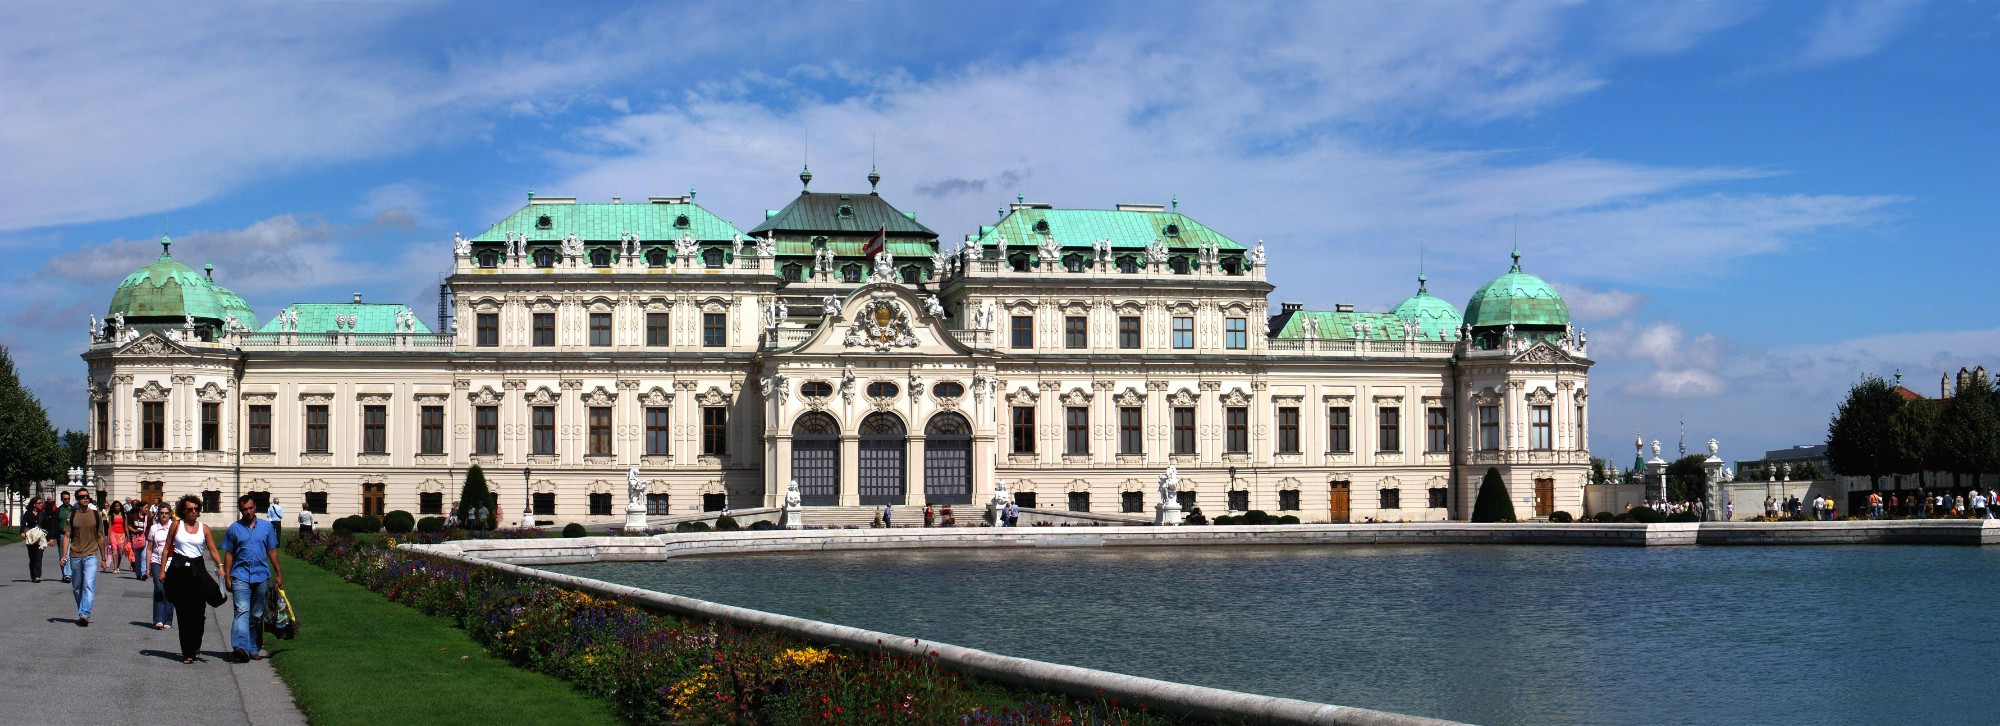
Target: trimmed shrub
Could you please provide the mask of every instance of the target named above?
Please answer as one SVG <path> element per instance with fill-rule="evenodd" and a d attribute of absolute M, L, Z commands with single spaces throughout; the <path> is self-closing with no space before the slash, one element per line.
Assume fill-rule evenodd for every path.
<path fill-rule="evenodd" d="M 1512 502 L 1501 476 L 1496 468 L 1489 468 L 1484 477 L 1476 499 L 1471 521 L 1477 523 L 1512 522 L 1516 521 Z"/>
<path fill-rule="evenodd" d="M 330 526 L 331 530 L 336 533 L 352 533 L 354 524 L 354 516 L 350 515 L 345 517 L 338 518 L 333 521 Z"/>
<path fill-rule="evenodd" d="M 1300 518 L 1295 515 L 1284 515 L 1277 518 L 1276 524 L 1287 525 L 1300 524 L 1301 522 Z"/>
<path fill-rule="evenodd" d="M 1615 521 L 1615 515 L 1608 511 L 1602 511 L 1593 516 L 1592 518 L 1599 522 L 1609 523 Z"/>
<path fill-rule="evenodd" d="M 383 531 L 383 524 L 382 520 L 371 515 L 355 515 L 357 518 L 355 524 L 355 531 L 362 533 L 376 533 Z"/>
<path fill-rule="evenodd" d="M 586 531 L 583 525 L 573 522 L 566 525 L 562 531 L 563 538 L 580 538 L 586 536 Z"/>
<path fill-rule="evenodd" d="M 1565 511 L 1555 511 L 1548 517 L 1548 521 L 1552 523 L 1569 523 L 1574 521 L 1572 515 Z"/>
<path fill-rule="evenodd" d="M 480 466 L 475 464 L 468 469 L 459 500 L 461 509 L 458 513 L 462 521 L 468 522 L 468 526 L 479 524 L 481 528 L 492 529 L 491 516 L 483 523 L 473 523 L 467 512 L 483 504 L 489 507 L 490 515 L 494 499 Z"/>
<path fill-rule="evenodd" d="M 778 528 L 777 523 L 767 520 L 760 520 L 749 525 L 747 529 L 751 531 L 757 531 L 774 530 Z"/>
<path fill-rule="evenodd" d="M 388 513 L 382 521 L 384 529 L 391 534 L 405 534 L 415 528 L 415 517 L 405 510 L 395 510 Z"/>
<path fill-rule="evenodd" d="M 416 531 L 423 533 L 434 533 L 443 532 L 445 521 L 442 517 L 430 516 L 419 518 L 416 522 Z"/>
<path fill-rule="evenodd" d="M 1671 514 L 1665 517 L 1665 522 L 1674 523 L 1681 523 L 1696 522 L 1700 521 L 1696 514 L 1690 511 L 1682 511 Z"/>
<path fill-rule="evenodd" d="M 1254 525 L 1264 525 L 1274 523 L 1275 518 L 1261 510 L 1249 510 L 1242 515 L 1240 523 Z"/>
<path fill-rule="evenodd" d="M 1630 512 L 1616 514 L 1610 521 L 1616 523 L 1637 523 L 1637 520 L 1632 516 Z"/>
<path fill-rule="evenodd" d="M 690 521 L 679 523 L 674 530 L 676 532 L 704 532 L 711 531 L 711 527 L 707 522 L 699 521 Z"/>
<path fill-rule="evenodd" d="M 1666 522 L 1666 516 L 1657 510 L 1647 506 L 1636 506 L 1626 513 L 1632 521 L 1646 524 Z"/>
<path fill-rule="evenodd" d="M 1213 525 L 1232 525 L 1242 523 L 1237 516 L 1229 515 L 1219 515 L 1213 519 Z"/>
<path fill-rule="evenodd" d="M 742 528 L 733 517 L 728 515 L 723 515 L 717 519 L 714 528 L 717 531 L 737 531 Z"/>

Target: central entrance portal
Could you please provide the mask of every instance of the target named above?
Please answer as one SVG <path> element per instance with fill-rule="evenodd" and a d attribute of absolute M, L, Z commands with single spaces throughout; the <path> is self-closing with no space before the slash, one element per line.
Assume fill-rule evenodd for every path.
<path fill-rule="evenodd" d="M 905 504 L 907 475 L 906 460 L 907 433 L 903 421 L 892 413 L 878 412 L 869 416 L 862 421 L 859 431 L 859 498 L 862 505 Z"/>
<path fill-rule="evenodd" d="M 794 425 L 792 448 L 792 476 L 800 484 L 801 504 L 811 506 L 834 506 L 839 504 L 840 441 L 838 423 L 828 414 L 821 412 L 811 412 L 800 417 Z"/>
<path fill-rule="evenodd" d="M 971 428 L 966 418 L 960 414 L 947 411 L 934 415 L 926 427 L 924 454 L 924 484 L 925 504 L 971 504 L 971 471 L 972 445 Z"/>

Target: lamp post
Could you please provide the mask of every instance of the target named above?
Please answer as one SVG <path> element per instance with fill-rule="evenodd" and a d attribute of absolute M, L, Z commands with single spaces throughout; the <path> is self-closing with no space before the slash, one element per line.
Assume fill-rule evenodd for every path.
<path fill-rule="evenodd" d="M 533 512 L 533 505 L 530 481 L 531 469 L 524 466 L 523 472 L 524 490 L 524 503 L 521 526 L 525 528 L 531 528 L 535 526 L 535 516 Z"/>

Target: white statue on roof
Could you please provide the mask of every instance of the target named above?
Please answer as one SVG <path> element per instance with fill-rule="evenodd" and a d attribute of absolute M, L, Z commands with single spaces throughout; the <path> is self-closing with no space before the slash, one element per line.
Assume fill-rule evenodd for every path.
<path fill-rule="evenodd" d="M 775 257 L 775 241 L 773 232 L 768 232 L 765 238 L 756 241 L 756 252 L 759 257 L 766 258 L 771 258 Z"/>
<path fill-rule="evenodd" d="M 454 239 L 453 243 L 454 255 L 458 257 L 468 257 L 471 251 L 470 242 L 458 233 L 454 233 Z"/>
<path fill-rule="evenodd" d="M 1355 338 L 1360 339 L 1364 339 L 1368 337 L 1368 326 L 1366 322 L 1361 320 L 1356 320 L 1351 327 Z"/>
<path fill-rule="evenodd" d="M 1149 264 L 1162 264 L 1166 262 L 1168 258 L 1168 252 L 1164 243 L 1160 240 L 1156 238 L 1146 248 L 1146 254 Z"/>
<path fill-rule="evenodd" d="M 579 257 L 583 255 L 584 249 L 582 240 L 575 234 L 573 233 L 566 236 L 561 243 L 561 251 L 564 256 L 569 257 Z"/>
<path fill-rule="evenodd" d="M 744 243 L 740 234 L 732 234 L 732 259 L 741 259 Z"/>
<path fill-rule="evenodd" d="M 1301 327 L 1304 337 L 1316 339 L 1320 337 L 1320 333 L 1319 322 L 1316 316 L 1309 315 L 1304 317 Z"/>
<path fill-rule="evenodd" d="M 693 260 L 697 249 L 697 241 L 690 235 L 685 233 L 675 242 L 676 246 L 678 261 L 687 264 Z"/>
<path fill-rule="evenodd" d="M 89 314 L 89 335 L 92 342 L 96 341 L 100 333 L 100 326 L 97 319 L 94 314 Z"/>
<path fill-rule="evenodd" d="M 839 312 L 840 304 L 840 300 L 837 295 L 829 294 L 822 297 L 821 303 L 822 307 L 822 315 L 828 317 L 835 315 Z"/>
<path fill-rule="evenodd" d="M 122 311 L 111 315 L 111 323 L 117 330 L 121 331 L 125 330 L 125 315 Z"/>
<path fill-rule="evenodd" d="M 1412 317 L 1404 319 L 1403 324 L 1404 335 L 1405 339 L 1413 340 L 1418 338 L 1421 331 L 1421 326 L 1416 318 Z"/>
<path fill-rule="evenodd" d="M 926 315 L 942 319 L 945 315 L 945 311 L 937 294 L 931 294 L 924 301 Z"/>
<path fill-rule="evenodd" d="M 894 254 L 887 249 L 885 244 L 884 249 L 877 253 L 874 259 L 872 282 L 895 282 L 894 263 Z"/>
<path fill-rule="evenodd" d="M 997 235 L 997 247 L 1002 258 L 1004 258 L 1008 249 L 1008 241 L 1004 234 Z"/>
<path fill-rule="evenodd" d="M 1264 242 L 1260 239 L 1250 255 L 1249 264 L 1252 267 L 1263 267 L 1267 264 L 1266 251 Z"/>
<path fill-rule="evenodd" d="M 1059 262 L 1060 248 L 1060 244 L 1053 236 L 1049 236 L 1042 241 L 1039 245 L 1038 252 L 1042 262 L 1047 263 Z"/>

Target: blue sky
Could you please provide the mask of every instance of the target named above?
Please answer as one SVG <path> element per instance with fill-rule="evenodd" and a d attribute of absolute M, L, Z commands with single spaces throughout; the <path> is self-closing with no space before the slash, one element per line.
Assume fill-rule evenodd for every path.
<path fill-rule="evenodd" d="M 1713 435 L 1731 459 L 1821 438 L 1834 401 L 1859 374 L 1903 371 L 1910 387 L 1934 396 L 1940 372 L 2000 361 L 1990 282 L 1996 260 L 1990 197 L 2000 185 L 2000 3 L 1851 1 L 1827 3 L 1028 3 L 572 4 L 316 3 L 15 5 L 0 35 L 0 253 L 0 336 L 60 426 L 82 426 L 84 322 L 171 229 L 182 261 L 209 263 L 265 317 L 290 301 L 342 299 L 354 291 L 431 310 L 453 231 L 474 235 L 536 192 L 601 200 L 699 191 L 699 201 L 745 229 L 796 193 L 802 141 L 809 135 L 816 189 L 864 189 L 872 136 L 888 197 L 954 242 L 1018 193 L 1063 207 L 1180 199 L 1183 210 L 1244 243 L 1268 242 L 1279 300 L 1385 309 L 1413 291 L 1420 249 L 1433 292 L 1459 303 L 1504 267 L 1517 234 L 1527 269 L 1558 285 L 1593 342 L 1593 449 L 1626 462 L 1635 425 L 1672 446 L 1682 416 L 1694 448 Z"/>

